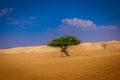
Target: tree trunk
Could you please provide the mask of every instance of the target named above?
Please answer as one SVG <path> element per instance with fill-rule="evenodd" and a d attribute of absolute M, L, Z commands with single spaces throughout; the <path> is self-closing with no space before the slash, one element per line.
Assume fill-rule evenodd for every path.
<path fill-rule="evenodd" d="M 105 49 L 103 50 L 106 50 L 106 46 L 108 46 L 104 43 L 103 45 L 102 43 L 102 47 Z"/>
<path fill-rule="evenodd" d="M 67 47 L 69 46 L 61 46 L 60 49 L 61 47 L 61 52 L 64 52 L 66 54 L 64 55 L 70 56 L 67 52 Z"/>

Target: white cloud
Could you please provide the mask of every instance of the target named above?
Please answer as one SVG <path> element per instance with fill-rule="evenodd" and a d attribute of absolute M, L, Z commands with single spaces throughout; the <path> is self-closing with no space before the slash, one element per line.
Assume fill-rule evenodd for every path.
<path fill-rule="evenodd" d="M 29 16 L 28 19 L 32 20 L 36 20 L 36 17 L 34 16 Z"/>
<path fill-rule="evenodd" d="M 16 9 L 14 8 L 4 8 L 0 10 L 0 17 L 1 17 L 10 13 L 11 12 L 12 12 Z"/>
<path fill-rule="evenodd" d="M 89 20 L 85 20 L 77 18 L 72 18 L 74 19 L 66 18 L 68 19 L 63 19 L 61 22 L 63 23 L 59 26 L 63 29 L 64 27 L 64 29 L 73 28 L 71 29 L 76 28 L 78 29 L 81 30 L 79 29 L 84 30 L 118 30 L 118 27 L 117 26 L 109 25 L 105 25 L 97 26 L 93 21 Z"/>
<path fill-rule="evenodd" d="M 71 35 L 79 37 L 82 41 L 89 41 L 87 40 L 91 41 L 95 41 L 106 40 L 111 40 L 115 39 L 116 40 L 120 39 L 119 35 L 120 33 L 120 26 L 111 25 L 107 24 L 109 25 L 99 25 L 98 27 L 98 25 L 94 23 L 94 21 L 89 20 L 85 20 L 77 18 L 73 18 L 73 19 L 68 18 L 66 19 L 61 20 L 62 23 L 56 28 L 54 30 L 54 28 L 49 32 L 55 32 L 52 34 L 63 35 Z"/>
<path fill-rule="evenodd" d="M 71 26 L 81 28 L 95 28 L 96 26 L 93 21 L 89 20 L 84 20 L 76 18 L 71 19 L 67 18 L 69 19 L 64 19 L 62 20 L 62 24 L 64 24 L 68 26 Z"/>
<path fill-rule="evenodd" d="M 119 27 L 111 25 L 102 25 L 104 26 L 99 26 L 95 28 L 98 30 L 118 30 L 119 28 Z"/>
<path fill-rule="evenodd" d="M 22 27 L 25 27 L 25 26 L 31 26 L 34 25 L 34 21 L 35 21 L 35 19 L 33 19 L 33 17 L 26 17 L 26 18 L 22 17 L 18 19 L 18 18 L 7 18 L 8 22 L 6 23 L 7 26 L 12 25 L 12 26 L 21 27 L 22 26 Z M 34 18 L 35 18 L 35 17 Z"/>

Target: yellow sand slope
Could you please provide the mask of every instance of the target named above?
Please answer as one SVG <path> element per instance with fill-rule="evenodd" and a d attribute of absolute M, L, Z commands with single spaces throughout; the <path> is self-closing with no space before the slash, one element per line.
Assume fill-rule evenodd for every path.
<path fill-rule="evenodd" d="M 73 46 L 71 46 L 68 48 L 69 54 L 72 56 L 68 57 L 58 51 L 60 50 L 59 48 L 55 48 L 44 45 L 45 46 L 39 46 L 21 47 L 8 49 L 0 50 L 0 80 L 120 80 L 120 41 L 110 41 L 106 42 L 88 43 L 83 43 L 79 45 Z M 101 46 L 104 43 L 106 44 L 106 50 Z"/>

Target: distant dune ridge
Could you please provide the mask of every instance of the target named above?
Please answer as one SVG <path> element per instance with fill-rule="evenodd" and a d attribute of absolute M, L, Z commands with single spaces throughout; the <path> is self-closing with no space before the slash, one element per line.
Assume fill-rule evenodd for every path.
<path fill-rule="evenodd" d="M 78 44 L 80 45 L 70 46 L 68 49 L 68 51 L 70 55 L 70 57 L 67 56 L 62 53 L 61 53 L 59 48 L 50 47 L 46 45 L 40 46 L 36 46 L 20 47 L 8 49 L 4 49 L 0 50 L 0 80 L 120 80 L 120 41 L 108 41 L 106 42 L 102 42 L 90 43 L 91 42 L 84 43 Z M 102 45 L 104 43 L 106 46 L 106 48 L 105 51 Z"/>
<path fill-rule="evenodd" d="M 68 50 L 73 51 L 89 50 L 103 50 L 102 44 L 105 43 L 106 45 L 106 50 L 120 49 L 120 41 L 113 40 L 113 41 L 99 42 L 93 43 L 89 42 L 78 44 L 80 45 L 70 46 L 68 49 Z M 14 48 L 8 49 L 2 49 L 1 48 L 0 53 L 8 54 L 12 54 L 25 53 L 40 53 L 55 52 L 59 52 L 59 48 L 52 47 L 45 45 L 41 46 L 35 46 L 21 47 Z"/>

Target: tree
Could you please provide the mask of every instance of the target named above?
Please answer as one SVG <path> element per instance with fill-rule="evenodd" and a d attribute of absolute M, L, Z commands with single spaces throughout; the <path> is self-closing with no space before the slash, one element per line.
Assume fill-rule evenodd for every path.
<path fill-rule="evenodd" d="M 102 46 L 104 49 L 105 50 L 107 45 L 104 43 L 103 42 Z"/>
<path fill-rule="evenodd" d="M 55 39 L 51 40 L 48 44 L 49 46 L 58 47 L 62 50 L 59 52 L 63 52 L 68 56 L 70 56 L 67 51 L 68 46 L 80 44 L 82 42 L 80 40 L 73 36 L 71 36 L 67 35 L 69 36 L 65 36 Z"/>

